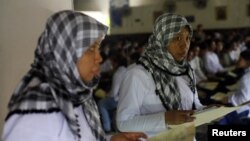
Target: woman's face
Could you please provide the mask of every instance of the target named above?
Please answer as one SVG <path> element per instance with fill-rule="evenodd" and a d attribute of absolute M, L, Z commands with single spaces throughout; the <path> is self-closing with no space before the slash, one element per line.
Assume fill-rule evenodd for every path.
<path fill-rule="evenodd" d="M 218 42 L 216 45 L 217 52 L 221 52 L 222 51 L 224 46 L 223 47 L 223 42 Z"/>
<path fill-rule="evenodd" d="M 190 45 L 190 38 L 191 38 L 189 33 L 189 29 L 187 27 L 183 27 L 180 32 L 181 33 L 176 34 L 175 36 L 170 42 L 169 46 L 167 48 L 168 52 L 170 52 L 170 53 L 176 61 L 183 61 L 185 58 L 188 52 Z"/>
<path fill-rule="evenodd" d="M 79 72 L 81 79 L 85 82 L 90 82 L 94 77 L 95 76 L 99 75 L 100 71 L 100 64 L 102 60 L 102 58 L 99 51 L 99 48 L 101 41 L 96 41 L 95 43 L 88 48 L 77 62 L 77 68 Z"/>

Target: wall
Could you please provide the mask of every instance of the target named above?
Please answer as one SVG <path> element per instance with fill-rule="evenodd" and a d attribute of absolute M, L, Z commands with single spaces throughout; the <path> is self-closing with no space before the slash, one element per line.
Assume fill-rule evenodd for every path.
<path fill-rule="evenodd" d="M 74 2 L 74 8 L 75 10 L 84 11 L 100 11 L 104 13 L 102 14 L 108 14 L 109 10 L 109 0 L 73 0 Z"/>
<path fill-rule="evenodd" d="M 38 37 L 41 33 L 44 28 L 46 20 L 51 13 L 64 9 L 73 9 L 72 0 L 0 0 L 0 20 L 1 18 L 0 27 L 0 88 L 0 108 L 0 134 L 2 134 L 2 129 L 4 121 L 7 111 L 7 104 L 14 89 L 22 77 L 28 70 L 33 60 L 33 55 L 36 45 Z"/>
<path fill-rule="evenodd" d="M 176 0 L 176 11 L 174 12 L 186 16 L 191 16 L 191 15 L 195 16 L 195 22 L 191 23 L 195 29 L 198 23 L 202 23 L 205 29 L 222 29 L 233 28 L 250 27 L 250 16 L 247 16 L 247 5 L 249 4 L 249 0 L 207 0 L 207 4 L 205 8 L 201 9 L 196 8 L 194 4 L 194 0 Z M 154 11 L 164 11 L 164 0 L 158 0 L 158 3 L 151 3 L 152 5 L 147 4 L 143 6 L 137 7 L 132 7 L 130 16 L 124 16 L 122 20 L 123 20 L 122 27 L 111 28 L 111 34 L 126 34 L 152 32 L 153 16 Z M 216 19 L 215 6 L 227 6 L 227 19 L 223 21 L 217 21 Z M 138 23 L 138 18 L 140 20 Z"/>

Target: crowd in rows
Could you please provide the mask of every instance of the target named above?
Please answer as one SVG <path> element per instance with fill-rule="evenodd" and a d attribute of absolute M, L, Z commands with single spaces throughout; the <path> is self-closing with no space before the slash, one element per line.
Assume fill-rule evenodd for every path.
<path fill-rule="evenodd" d="M 194 72 L 195 78 L 195 83 L 198 93 L 198 97 L 201 103 L 205 105 L 214 104 L 228 104 L 239 105 L 250 100 L 250 92 L 247 86 L 248 82 L 243 79 L 250 79 L 249 75 L 246 75 L 249 69 L 249 65 L 242 65 L 243 60 L 249 63 L 250 35 L 246 32 L 243 33 L 238 30 L 232 30 L 225 32 L 214 32 L 206 33 L 200 23 L 195 30 L 187 56 L 185 58 L 189 63 Z M 130 70 L 137 64 L 139 59 L 142 54 L 147 42 L 142 43 L 135 41 L 131 41 L 124 39 L 111 44 L 107 42 L 101 48 L 101 53 L 104 59 L 105 58 L 101 66 L 102 81 L 96 91 L 95 95 L 102 118 L 103 125 L 106 132 L 111 132 L 117 130 L 117 126 L 123 128 L 128 128 L 120 125 L 122 125 L 120 121 L 128 120 L 130 118 L 123 118 L 129 115 L 128 113 L 117 111 L 117 110 L 124 108 L 127 104 L 132 102 L 133 97 L 128 97 L 132 99 L 120 98 L 121 90 L 131 88 L 126 86 L 123 81 L 127 76 L 126 72 Z M 241 87 L 238 86 L 238 93 L 244 93 L 241 97 L 236 95 L 225 97 L 219 100 L 210 98 L 217 93 L 222 92 L 226 94 L 232 91 L 237 91 L 228 89 L 227 86 L 238 84 L 241 79 L 242 81 Z M 208 88 L 210 87 L 205 85 L 210 85 L 213 83 L 217 85 L 212 88 Z M 117 107 L 119 100 L 120 99 L 120 107 Z M 123 108 L 121 103 L 126 103 Z M 244 74 L 246 78 L 242 78 Z M 130 92 L 127 90 L 126 94 Z M 136 84 L 134 87 L 138 87 Z M 141 129 L 141 126 L 137 127 Z M 131 127 L 129 130 L 133 130 Z"/>

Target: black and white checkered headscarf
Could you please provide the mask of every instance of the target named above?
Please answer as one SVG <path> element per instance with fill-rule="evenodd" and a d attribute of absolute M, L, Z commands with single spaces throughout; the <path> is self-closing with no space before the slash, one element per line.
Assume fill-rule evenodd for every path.
<path fill-rule="evenodd" d="M 155 82 L 156 88 L 156 93 L 160 98 L 164 107 L 168 110 L 176 110 L 180 108 L 181 104 L 180 92 L 178 90 L 177 83 L 174 78 L 175 76 L 186 75 L 190 78 L 190 88 L 195 94 L 195 81 L 194 77 L 193 72 L 190 66 L 186 61 L 180 62 L 175 61 L 172 55 L 167 51 L 166 46 L 168 46 L 171 39 L 175 37 L 175 35 L 181 31 L 181 28 L 187 26 L 190 30 L 190 36 L 192 36 L 192 28 L 184 17 L 178 15 L 166 13 L 157 18 L 154 28 L 153 33 L 150 37 L 148 45 L 145 49 L 145 51 L 139 60 L 139 63 L 143 65 L 152 75 Z"/>
<path fill-rule="evenodd" d="M 9 113 L 6 120 L 13 114 L 47 113 L 60 111 L 64 114 L 73 133 L 76 137 L 80 139 L 80 129 L 78 121 L 78 116 L 74 111 L 74 107 L 82 105 L 84 114 L 93 133 L 98 141 L 105 141 L 105 134 L 102 128 L 98 111 L 96 104 L 92 96 L 92 89 L 98 84 L 98 78 L 95 78 L 90 84 L 84 84 L 80 77 L 76 64 L 77 61 L 87 49 L 90 46 L 98 39 L 104 36 L 107 31 L 107 27 L 89 16 L 73 11 L 60 11 L 51 16 L 48 20 L 44 31 L 40 37 L 38 43 L 38 45 L 35 51 L 35 59 L 30 70 L 18 85 L 11 98 L 9 105 Z"/>

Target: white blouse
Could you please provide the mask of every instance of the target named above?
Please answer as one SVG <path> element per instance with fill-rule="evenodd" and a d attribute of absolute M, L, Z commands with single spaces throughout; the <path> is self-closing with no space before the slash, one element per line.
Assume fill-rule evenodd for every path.
<path fill-rule="evenodd" d="M 248 68 L 245 73 L 240 80 L 240 86 L 238 90 L 232 95 L 229 98 L 229 102 L 233 104 L 235 106 L 237 106 L 245 102 L 250 101 L 250 68 Z M 249 110 L 249 114 L 248 117 L 250 117 L 250 106 L 244 106 L 244 107 L 236 111 L 239 113 L 240 113 L 246 110 Z"/>
<path fill-rule="evenodd" d="M 225 70 L 222 66 L 216 53 L 210 51 L 206 53 L 204 57 L 204 65 L 207 72 L 207 73 L 211 74 L 215 74 L 219 72 L 223 72 Z"/>
<path fill-rule="evenodd" d="M 197 56 L 193 58 L 190 62 L 190 64 L 192 68 L 194 71 L 194 73 L 196 77 L 196 83 L 198 83 L 204 80 L 207 80 L 207 78 L 203 72 L 200 65 L 200 58 Z"/>
<path fill-rule="evenodd" d="M 120 66 L 113 75 L 112 82 L 111 90 L 110 91 L 108 96 L 114 98 L 115 101 L 118 101 L 119 97 L 119 90 L 123 79 L 124 79 L 126 71 L 126 67 L 122 66 Z"/>
<path fill-rule="evenodd" d="M 122 86 L 120 92 L 120 96 L 118 104 L 117 114 L 116 118 L 117 126 L 120 131 L 138 131 L 145 132 L 149 137 L 154 135 L 160 131 L 167 130 L 167 126 L 165 123 L 165 115 L 166 109 L 164 108 L 160 99 L 155 92 L 155 84 L 151 74 L 140 65 L 136 65 L 129 68 L 123 81 Z M 181 110 L 188 110 L 192 109 L 192 105 L 194 100 L 197 108 L 203 107 L 199 101 L 197 93 L 194 95 L 188 86 L 189 84 L 187 80 L 187 76 L 183 77 L 176 77 L 177 81 L 178 88 L 181 94 Z"/>
<path fill-rule="evenodd" d="M 77 140 L 71 131 L 70 127 L 69 127 L 67 122 L 61 112 L 53 112 L 55 113 L 43 114 L 32 114 L 18 115 L 16 114 L 11 116 L 5 123 L 2 136 L 2 140 L 5 141 L 77 141 Z M 82 111 L 82 107 L 80 106 L 76 108 L 75 109 L 75 113 L 77 113 L 79 117 L 78 118 L 81 129 L 80 133 L 81 137 L 81 141 L 96 141 L 95 137 L 94 137 Z M 110 137 L 107 137 L 108 141 Z"/>

